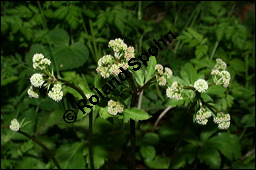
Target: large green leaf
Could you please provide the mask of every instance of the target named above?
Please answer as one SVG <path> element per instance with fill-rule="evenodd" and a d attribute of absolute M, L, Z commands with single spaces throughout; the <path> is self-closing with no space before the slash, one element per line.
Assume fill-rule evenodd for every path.
<path fill-rule="evenodd" d="M 208 146 L 204 146 L 199 149 L 198 154 L 199 155 L 197 155 L 200 161 L 201 162 L 205 162 L 210 168 L 214 169 L 218 169 L 220 166 L 221 160 L 219 152 L 213 147 L 206 145 Z"/>
<path fill-rule="evenodd" d="M 69 36 L 65 30 L 61 29 L 56 29 L 51 31 L 50 30 L 49 34 L 51 41 L 53 44 L 53 51 L 57 67 L 59 67 L 59 70 L 68 70 L 80 67 L 81 66 L 86 62 L 89 56 L 89 51 L 87 47 L 82 43 L 80 42 L 76 42 L 69 45 Z"/>
<path fill-rule="evenodd" d="M 60 146 L 56 152 L 56 158 L 58 161 L 62 169 L 84 169 L 85 167 L 85 161 L 82 152 L 83 145 L 82 142 L 76 142 L 71 145 L 69 144 L 64 144 Z"/>
<path fill-rule="evenodd" d="M 130 119 L 137 120 L 146 120 L 150 118 L 151 116 L 146 112 L 142 110 L 140 110 L 136 108 L 131 108 L 129 109 L 125 109 L 123 113 L 124 117 L 124 122 L 128 122 Z"/>
<path fill-rule="evenodd" d="M 217 135 L 209 139 L 207 143 L 208 143 L 208 146 L 211 146 L 216 148 L 217 149 L 225 156 L 231 161 L 235 159 L 237 159 L 241 157 L 241 150 L 238 136 L 234 135 L 224 132 L 225 133 L 220 133 Z"/>

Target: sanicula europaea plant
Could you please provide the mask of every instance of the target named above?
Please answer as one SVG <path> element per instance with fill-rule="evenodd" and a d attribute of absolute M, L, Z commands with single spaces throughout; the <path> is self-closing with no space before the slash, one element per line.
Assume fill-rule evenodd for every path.
<path fill-rule="evenodd" d="M 32 138 L 27 138 L 22 133 L 29 134 L 42 143 L 54 153 L 62 168 L 90 168 L 88 135 L 89 131 L 89 109 L 84 108 L 86 115 L 75 106 L 81 95 L 78 91 L 84 93 L 88 102 L 88 96 L 100 94 L 92 89 L 96 88 L 105 96 L 100 98 L 99 103 L 92 107 L 94 136 L 94 160 L 95 168 L 131 168 L 131 133 L 129 133 L 129 121 L 135 121 L 136 144 L 136 168 L 205 168 L 222 168 L 255 167 L 252 158 L 255 152 L 252 136 L 255 128 L 254 119 L 254 81 L 253 24 L 249 9 L 252 5 L 248 2 L 139 2 L 96 2 L 90 3 L 82 2 L 41 2 L 20 4 L 3 1 L 1 30 L 3 37 L 1 80 L 2 92 L 2 121 L 10 130 L 2 127 L 2 168 L 56 168 L 51 160 L 44 159 L 43 152 Z M 135 58 L 153 43 L 152 38 L 156 39 L 170 28 L 179 38 L 174 42 L 149 59 L 148 65 L 136 71 L 124 64 L 127 60 L 116 61 L 111 70 L 105 72 L 105 77 L 100 76 L 104 68 L 97 70 L 97 63 L 103 55 L 115 60 L 115 52 L 110 52 L 111 48 L 106 48 L 109 40 L 120 37 L 129 45 L 134 45 Z M 33 72 L 32 56 L 36 53 L 46 56 L 42 62 L 54 79 L 39 68 Z M 79 110 L 77 123 L 68 124 L 63 121 L 63 112 L 68 109 Z M 132 76 L 123 81 L 117 78 L 124 76 L 124 72 Z M 132 94 L 138 94 L 134 98 L 135 107 L 131 108 Z M 66 86 L 69 82 L 77 88 L 76 90 Z M 25 119 L 31 122 L 26 126 L 21 122 Z M 108 87 L 101 87 L 107 82 L 111 82 Z M 220 65 L 214 66 L 215 59 Z M 101 64 L 108 68 L 102 59 Z M 119 65 L 125 69 L 119 70 Z M 153 70 L 154 74 L 147 74 Z M 113 78 L 119 80 L 119 84 Z"/>

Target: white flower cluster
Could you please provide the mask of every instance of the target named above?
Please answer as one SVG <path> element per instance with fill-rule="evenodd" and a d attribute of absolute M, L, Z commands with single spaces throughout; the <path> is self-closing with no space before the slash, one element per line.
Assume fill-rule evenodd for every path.
<path fill-rule="evenodd" d="M 227 64 L 222 60 L 218 58 L 216 60 L 216 64 L 214 68 L 214 70 L 226 70 L 227 66 Z"/>
<path fill-rule="evenodd" d="M 43 54 L 39 54 L 38 53 L 34 54 L 34 55 L 32 59 L 33 63 L 33 67 L 34 69 L 38 69 L 42 70 L 47 69 L 45 68 L 51 64 L 51 61 L 49 59 L 45 58 L 44 58 Z"/>
<path fill-rule="evenodd" d="M 164 67 L 160 64 L 158 64 L 155 66 L 156 74 L 157 82 L 158 82 L 160 86 L 165 86 L 166 84 L 166 78 L 171 78 L 171 77 L 173 73 L 171 69 L 167 67 L 163 68 Z"/>
<path fill-rule="evenodd" d="M 196 123 L 203 125 L 206 125 L 208 121 L 208 118 L 211 117 L 211 111 L 207 110 L 206 109 L 202 107 L 203 108 L 200 108 L 198 112 L 196 114 L 195 119 Z"/>
<path fill-rule="evenodd" d="M 125 52 L 127 50 L 127 46 L 122 39 L 118 38 L 114 40 L 110 40 L 108 46 L 113 49 L 114 52 L 116 53 Z"/>
<path fill-rule="evenodd" d="M 230 78 L 230 74 L 229 72 L 225 70 L 227 66 L 225 62 L 220 59 L 216 59 L 216 64 L 214 68 L 211 72 L 211 74 L 213 78 L 214 83 L 217 85 L 223 85 L 223 87 L 227 88 L 229 84 L 230 80 L 231 76 Z"/>
<path fill-rule="evenodd" d="M 215 116 L 213 121 L 218 124 L 218 128 L 221 129 L 223 129 L 224 130 L 229 128 L 230 124 L 230 119 L 231 119 L 229 114 L 225 114 L 222 112 L 218 112 L 216 118 Z"/>
<path fill-rule="evenodd" d="M 8 127 L 13 131 L 18 131 L 20 127 L 20 125 L 18 121 L 16 120 L 18 119 L 14 119 L 11 121 L 11 125 Z"/>
<path fill-rule="evenodd" d="M 31 84 L 35 87 L 41 87 L 42 86 L 44 82 L 43 75 L 39 73 L 36 73 L 32 75 L 30 79 Z"/>
<path fill-rule="evenodd" d="M 202 92 L 206 92 L 208 88 L 208 83 L 203 79 L 198 79 L 194 84 L 194 88 L 199 92 L 201 93 Z"/>
<path fill-rule="evenodd" d="M 122 39 L 118 38 L 119 39 L 111 40 L 110 39 L 109 44 L 108 46 L 112 48 L 114 52 L 114 56 L 108 55 L 106 55 L 99 59 L 98 64 L 98 68 L 97 66 L 96 70 L 103 78 L 107 78 L 111 75 L 118 76 L 118 74 L 122 71 L 118 68 L 122 67 L 125 70 L 127 70 L 129 66 L 128 63 L 128 62 L 131 58 L 135 58 L 134 47 L 131 46 L 127 47 L 127 46 L 123 41 Z"/>
<path fill-rule="evenodd" d="M 58 80 L 45 69 L 51 64 L 51 61 L 43 56 L 43 54 L 41 54 L 35 53 L 32 59 L 33 63 L 33 67 L 34 69 L 38 69 L 44 71 L 41 75 L 41 73 L 37 73 L 33 74 L 30 78 L 31 85 L 27 92 L 30 98 L 39 98 L 39 94 L 37 93 L 35 88 L 40 88 L 44 85 L 49 87 L 51 83 L 54 83 Z M 62 88 L 60 84 L 54 84 L 54 87 L 49 91 L 48 96 L 57 102 L 61 100 L 63 96 Z M 49 77 L 51 81 L 48 81 L 46 84 L 45 81 L 44 76 L 48 76 Z M 105 64 L 107 62 L 106 59 L 102 61 L 99 61 L 103 63 L 101 64 Z"/>
<path fill-rule="evenodd" d="M 116 102 L 112 100 L 111 100 L 109 101 L 108 102 L 108 110 L 109 114 L 113 115 L 117 115 L 117 113 L 122 113 L 123 112 L 123 108 L 122 104 L 121 104 L 118 102 Z"/>
<path fill-rule="evenodd" d="M 176 99 L 177 100 L 181 100 L 183 99 L 182 94 L 183 89 L 176 81 L 172 83 L 171 87 L 168 87 L 166 91 L 166 93 L 167 97 Z"/>
<path fill-rule="evenodd" d="M 59 84 L 54 84 L 54 86 L 51 90 L 50 92 L 49 90 L 48 96 L 55 101 L 58 102 L 62 99 L 63 95 L 62 86 Z"/>
<path fill-rule="evenodd" d="M 35 91 L 34 92 L 33 86 L 29 86 L 31 87 L 27 90 L 27 92 L 30 98 L 39 98 L 39 94 Z"/>

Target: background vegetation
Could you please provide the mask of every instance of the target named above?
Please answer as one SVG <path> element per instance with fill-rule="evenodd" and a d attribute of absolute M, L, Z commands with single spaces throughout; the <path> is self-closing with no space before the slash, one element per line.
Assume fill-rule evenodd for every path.
<path fill-rule="evenodd" d="M 88 2 L 69 1 L 63 2 L 53 1 L 39 2 L 33 1 L 19 2 L 1 1 L 1 124 L 10 125 L 10 121 L 14 118 L 28 123 L 21 129 L 44 143 L 54 153 L 62 168 L 88 168 L 88 143 L 87 139 L 88 121 L 88 115 L 73 124 L 68 124 L 64 122 L 62 117 L 64 112 L 70 108 L 78 111 L 75 105 L 77 99 L 67 91 L 62 101 L 58 103 L 53 101 L 43 93 L 39 99 L 32 99 L 28 97 L 29 77 L 33 74 L 32 57 L 35 53 L 42 53 L 54 62 L 56 74 L 74 83 L 83 82 L 87 87 L 93 88 L 98 59 L 111 51 L 107 46 L 109 39 L 122 38 L 127 44 L 135 47 L 136 56 L 147 50 L 153 43 L 153 39 L 157 40 L 170 30 L 178 37 L 171 45 L 158 53 L 157 62 L 171 68 L 175 75 L 179 75 L 185 79 L 183 72 L 188 72 L 186 65 L 191 64 L 198 73 L 205 73 L 214 66 L 216 58 L 220 58 L 227 62 L 231 78 L 230 86 L 226 89 L 216 89 L 211 93 L 219 109 L 227 111 L 231 116 L 231 127 L 225 131 L 218 130 L 211 121 L 205 127 L 193 123 L 193 111 L 184 106 L 174 107 L 166 113 L 156 126 L 154 126 L 160 114 L 168 105 L 165 101 L 165 91 L 157 86 L 152 86 L 143 92 L 142 108 L 153 117 L 137 125 L 137 168 L 220 168 L 251 169 L 255 167 L 255 53 L 255 4 L 251 2 L 154 2 L 150 1 L 144 2 L 128 1 L 116 2 L 107 1 L 103 2 L 94 1 Z M 129 126 L 118 119 L 102 119 L 98 113 L 94 113 L 94 126 L 93 133 L 95 168 L 129 168 Z M 34 168 L 56 168 L 45 152 L 29 138 L 5 128 L 1 128 L 1 169 Z"/>

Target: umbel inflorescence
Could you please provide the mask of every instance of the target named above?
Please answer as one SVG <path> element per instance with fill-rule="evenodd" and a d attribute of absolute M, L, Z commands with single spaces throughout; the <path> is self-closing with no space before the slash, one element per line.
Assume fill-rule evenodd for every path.
<path fill-rule="evenodd" d="M 40 73 L 35 73 L 30 77 L 30 81 L 31 85 L 27 92 L 30 98 L 39 98 L 38 88 L 40 88 L 44 86 L 48 89 L 50 88 L 51 84 L 53 84 L 53 86 L 49 92 L 48 91 L 48 96 L 55 101 L 58 102 L 62 99 L 63 95 L 62 87 L 60 83 L 58 82 L 57 81 L 53 74 L 51 74 L 47 69 L 49 65 L 50 67 L 51 61 L 43 56 L 43 54 L 41 54 L 35 53 L 32 59 L 33 63 L 33 68 L 40 71 Z"/>
<path fill-rule="evenodd" d="M 199 100 L 200 106 L 200 107 L 198 111 L 194 114 L 194 118 L 195 122 L 202 125 L 206 125 L 209 117 L 213 116 L 213 121 L 218 124 L 218 128 L 221 129 L 225 129 L 229 128 L 230 124 L 230 115 L 228 114 L 224 114 L 223 112 L 219 112 L 215 115 L 212 111 L 202 106 L 201 100 L 200 102 Z M 227 65 L 224 61 L 218 58 L 216 60 L 216 64 L 212 70 L 210 74 L 212 76 L 212 80 L 215 86 L 216 85 L 221 85 L 226 88 L 228 87 L 230 80 L 230 74 L 227 70 L 226 72 Z M 166 93 L 167 97 L 178 100 L 183 100 L 183 93 L 185 89 L 183 86 L 178 83 L 178 82 L 174 81 L 171 85 L 171 86 L 167 88 Z M 207 81 L 203 79 L 199 79 L 194 82 L 194 83 L 193 87 L 188 88 L 190 89 L 194 89 L 197 93 L 205 93 L 208 89 L 209 85 Z M 163 69 L 162 67 L 156 65 L 156 69 L 161 73 Z"/>

